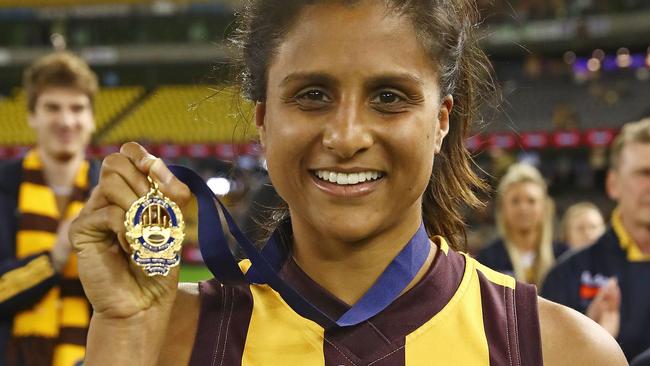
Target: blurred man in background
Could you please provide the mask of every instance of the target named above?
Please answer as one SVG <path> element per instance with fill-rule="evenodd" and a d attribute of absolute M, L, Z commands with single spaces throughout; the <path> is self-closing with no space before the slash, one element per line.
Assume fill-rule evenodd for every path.
<path fill-rule="evenodd" d="M 542 291 L 542 296 L 581 311 L 606 328 L 619 342 L 628 359 L 632 359 L 650 346 L 650 118 L 638 122 L 626 124 L 613 143 L 611 149 L 610 168 L 607 179 L 607 189 L 609 196 L 617 202 L 617 207 L 612 215 L 611 226 L 593 245 L 570 256 L 556 265 L 546 278 Z"/>
<path fill-rule="evenodd" d="M 85 340 L 91 311 L 78 278 L 75 256 L 71 254 L 71 249 L 67 234 L 69 223 L 78 213 L 97 179 L 98 167 L 85 159 L 85 151 L 95 127 L 93 113 L 93 100 L 98 88 L 97 77 L 83 60 L 67 52 L 59 52 L 43 57 L 32 64 L 24 73 L 24 90 L 26 94 L 29 125 L 36 133 L 36 146 L 21 160 L 3 162 L 0 166 L 0 318 L 0 364 L 15 365 L 76 365 L 83 361 Z"/>

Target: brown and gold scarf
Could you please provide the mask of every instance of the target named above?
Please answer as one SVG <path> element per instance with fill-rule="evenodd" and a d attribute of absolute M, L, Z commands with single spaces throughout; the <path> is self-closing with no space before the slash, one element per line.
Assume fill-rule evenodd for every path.
<path fill-rule="evenodd" d="M 84 358 L 86 336 L 91 314 L 91 307 L 85 296 L 78 276 L 76 255 L 72 254 L 62 271 L 59 285 L 54 287 L 37 303 L 31 308 L 16 314 L 13 323 L 12 345 L 27 365 L 39 365 L 70 366 L 78 364 Z M 22 181 L 19 188 L 18 207 L 20 214 L 19 226 L 16 238 L 16 257 L 20 259 L 37 253 L 53 250 L 60 221 L 74 218 L 79 212 L 88 196 L 89 189 L 88 174 L 89 165 L 87 161 L 82 164 L 76 175 L 74 188 L 65 212 L 59 212 L 54 194 L 46 184 L 42 170 L 42 163 L 36 151 L 32 150 L 24 157 Z"/>

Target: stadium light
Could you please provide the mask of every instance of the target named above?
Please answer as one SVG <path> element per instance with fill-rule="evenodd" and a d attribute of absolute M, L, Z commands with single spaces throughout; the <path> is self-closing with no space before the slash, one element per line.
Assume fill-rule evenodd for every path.
<path fill-rule="evenodd" d="M 231 185 L 230 181 L 226 178 L 220 177 L 214 177 L 207 180 L 208 187 L 212 190 L 215 195 L 220 196 L 224 196 L 229 193 L 231 189 Z"/>
<path fill-rule="evenodd" d="M 569 65 L 573 65 L 576 60 L 576 56 L 575 52 L 571 51 L 566 51 L 563 56 L 563 59 L 565 63 Z"/>
<path fill-rule="evenodd" d="M 600 60 L 596 58 L 592 58 L 588 60 L 587 65 L 588 70 L 592 72 L 596 72 L 600 70 L 601 64 Z"/>
<path fill-rule="evenodd" d="M 597 59 L 602 62 L 605 57 L 605 52 L 601 49 L 595 49 L 592 53 L 592 57 Z"/>
<path fill-rule="evenodd" d="M 632 65 L 632 59 L 630 53 L 628 49 L 624 47 L 618 49 L 617 54 L 616 61 L 617 65 L 621 68 L 626 68 Z"/>

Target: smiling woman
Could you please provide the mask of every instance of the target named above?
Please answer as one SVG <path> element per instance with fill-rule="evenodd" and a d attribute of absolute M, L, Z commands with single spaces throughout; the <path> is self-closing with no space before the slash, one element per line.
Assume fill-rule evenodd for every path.
<path fill-rule="evenodd" d="M 475 117 L 489 77 L 486 56 L 475 46 L 475 8 L 470 1 L 337 1 L 257 0 L 246 4 L 235 43 L 242 51 L 242 91 L 256 103 L 255 117 L 273 185 L 287 205 L 287 212 L 276 223 L 284 245 L 267 244 L 280 252 L 277 265 L 281 280 L 234 285 L 215 280 L 177 287 L 177 269 L 166 278 L 147 278 L 125 259 L 123 212 L 149 189 L 147 173 L 160 183 L 160 191 L 184 207 L 191 193 L 163 164 L 132 142 L 104 161 L 102 182 L 79 220 L 75 221 L 71 237 L 80 256 L 80 274 L 95 310 L 88 342 L 87 364 L 302 365 L 516 365 L 571 364 L 618 365 L 624 362 L 613 340 L 581 316 L 546 301 L 538 303 L 534 288 L 495 272 L 459 252 L 463 231 L 460 204 L 480 205 L 472 190 L 483 185 L 470 169 L 471 160 L 462 142 Z M 285 284 L 296 291 L 319 316 L 311 316 L 283 289 Z M 260 274 L 261 268 L 244 260 L 241 270 Z M 576 351 L 559 352 L 559 346 L 580 344 L 585 353 Z"/>

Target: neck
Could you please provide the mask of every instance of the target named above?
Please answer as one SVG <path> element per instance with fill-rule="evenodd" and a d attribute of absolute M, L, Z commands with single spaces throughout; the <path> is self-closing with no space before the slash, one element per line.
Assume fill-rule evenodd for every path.
<path fill-rule="evenodd" d="M 336 238 L 330 237 L 297 220 L 292 220 L 294 239 L 293 255 L 302 270 L 323 287 L 339 299 L 350 305 L 356 303 L 375 282 L 394 258 L 404 247 L 416 232 L 421 222 L 421 217 L 419 213 L 414 219 L 402 221 L 402 225 L 356 242 L 347 242 Z M 402 293 L 414 286 L 424 275 L 434 258 L 435 250 L 431 250 L 426 262 L 413 280 Z"/>
<path fill-rule="evenodd" d="M 641 251 L 646 254 L 650 254 L 650 224 L 636 221 L 626 215 L 621 214 L 621 220 L 624 228 Z"/>
<path fill-rule="evenodd" d="M 532 251 L 536 250 L 538 246 L 539 235 L 536 230 L 527 230 L 523 231 L 512 231 L 510 234 L 510 240 L 517 248 L 519 250 L 523 252 Z"/>
<path fill-rule="evenodd" d="M 36 150 L 42 162 L 43 170 L 43 174 L 46 182 L 50 187 L 54 187 L 58 189 L 64 189 L 73 187 L 76 175 L 80 165 L 84 159 L 84 153 L 77 154 L 66 160 L 60 160 L 46 153 L 40 148 Z"/>

